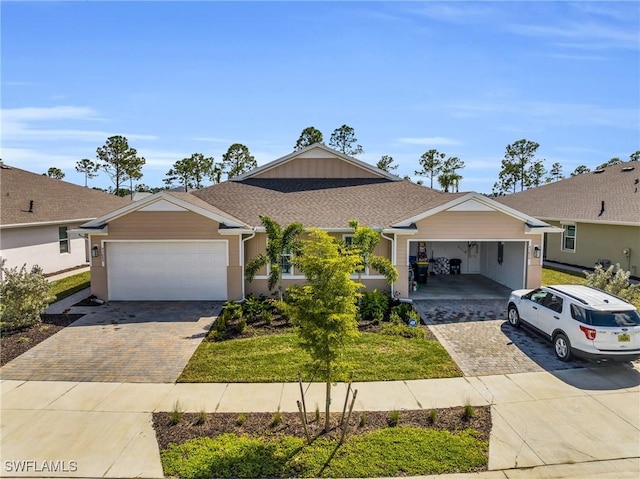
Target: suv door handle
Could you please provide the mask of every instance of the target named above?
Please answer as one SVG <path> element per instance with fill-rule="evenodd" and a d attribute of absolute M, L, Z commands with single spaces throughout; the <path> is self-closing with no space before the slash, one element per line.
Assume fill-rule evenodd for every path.
<path fill-rule="evenodd" d="M 558 320 L 561 319 L 559 318 L 561 317 L 557 316 L 554 315 L 553 317 Z"/>
<path fill-rule="evenodd" d="M 531 307 L 536 310 L 539 308 L 535 306 Z"/>

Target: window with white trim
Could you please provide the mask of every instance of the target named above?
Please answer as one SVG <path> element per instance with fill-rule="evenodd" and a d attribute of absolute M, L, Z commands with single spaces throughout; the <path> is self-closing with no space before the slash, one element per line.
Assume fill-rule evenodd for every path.
<path fill-rule="evenodd" d="M 292 254 L 290 250 L 285 250 L 282 255 L 281 264 L 281 271 L 283 275 L 293 275 L 294 268 L 292 262 Z"/>
<path fill-rule="evenodd" d="M 58 228 L 59 234 L 59 250 L 61 254 L 70 253 L 70 243 L 68 233 L 68 228 L 65 226 Z"/>
<path fill-rule="evenodd" d="M 350 235 L 347 234 L 343 235 L 343 241 L 347 246 L 351 246 L 353 243 L 353 235 Z M 367 267 L 359 273 L 363 274 L 361 275 L 369 275 L 369 268 Z M 358 271 L 355 271 L 354 274 L 358 275 Z"/>
<path fill-rule="evenodd" d="M 562 250 L 564 251 L 575 252 L 576 241 L 577 233 L 577 228 L 575 224 L 563 224 L 562 245 Z"/>

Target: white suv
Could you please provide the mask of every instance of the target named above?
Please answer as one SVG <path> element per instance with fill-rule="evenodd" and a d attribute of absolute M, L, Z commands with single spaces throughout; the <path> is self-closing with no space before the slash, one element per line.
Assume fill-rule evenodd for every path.
<path fill-rule="evenodd" d="M 565 362 L 573 355 L 587 359 L 602 360 L 632 361 L 640 358 L 640 316 L 636 308 L 630 303 L 620 298 L 589 286 L 577 285 L 558 285 L 538 288 L 533 290 L 519 290 L 511 292 L 508 303 L 508 320 L 515 328 L 524 323 L 553 342 L 557 358 Z"/>

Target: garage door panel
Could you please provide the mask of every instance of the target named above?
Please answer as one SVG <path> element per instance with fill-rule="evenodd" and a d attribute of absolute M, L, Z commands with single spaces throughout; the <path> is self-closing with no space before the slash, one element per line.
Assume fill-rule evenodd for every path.
<path fill-rule="evenodd" d="M 226 282 L 227 250 L 225 242 L 107 242 L 107 252 L 109 287 L 109 300 L 226 300 Z"/>

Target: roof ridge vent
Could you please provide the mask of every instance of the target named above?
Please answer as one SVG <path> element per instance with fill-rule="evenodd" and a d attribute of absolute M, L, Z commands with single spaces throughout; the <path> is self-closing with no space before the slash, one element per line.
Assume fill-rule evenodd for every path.
<path fill-rule="evenodd" d="M 636 168 L 633 166 L 626 166 L 621 169 L 622 172 L 627 172 L 632 171 Z"/>
<path fill-rule="evenodd" d="M 597 169 L 592 172 L 595 174 L 599 174 L 604 172 L 606 170 L 602 169 Z"/>

